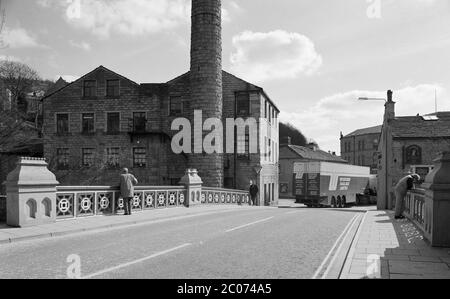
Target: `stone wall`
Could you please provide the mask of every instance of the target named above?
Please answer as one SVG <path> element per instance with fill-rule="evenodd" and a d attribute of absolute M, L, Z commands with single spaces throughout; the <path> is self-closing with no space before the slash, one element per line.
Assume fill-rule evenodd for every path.
<path fill-rule="evenodd" d="M 341 139 L 341 157 L 345 160 L 349 162 L 350 164 L 369 167 L 371 168 L 372 173 L 376 173 L 378 161 L 378 146 L 381 137 L 380 134 L 365 134 L 365 135 L 345 137 Z M 350 145 L 350 148 L 346 149 L 345 145 L 346 143 Z M 364 142 L 364 148 L 361 146 Z M 358 147 L 360 143 L 361 147 Z"/>

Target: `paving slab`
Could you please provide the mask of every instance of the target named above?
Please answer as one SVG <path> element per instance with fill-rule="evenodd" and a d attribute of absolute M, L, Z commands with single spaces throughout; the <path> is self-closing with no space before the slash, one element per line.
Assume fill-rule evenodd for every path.
<path fill-rule="evenodd" d="M 369 278 L 363 274 L 367 272 L 368 267 L 375 267 L 368 259 L 372 258 L 371 262 L 377 263 L 375 257 L 379 258 L 378 264 L 376 265 L 381 273 L 375 273 L 374 278 L 389 279 L 450 279 L 450 248 L 433 248 L 425 239 L 419 230 L 408 220 L 395 220 L 391 211 L 378 211 L 374 209 L 367 211 L 363 221 L 352 245 L 345 265 L 346 273 L 342 273 L 341 278 L 348 279 Z"/>

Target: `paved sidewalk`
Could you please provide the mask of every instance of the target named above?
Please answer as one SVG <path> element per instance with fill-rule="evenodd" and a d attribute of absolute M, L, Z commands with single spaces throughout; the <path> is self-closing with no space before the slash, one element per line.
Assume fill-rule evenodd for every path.
<path fill-rule="evenodd" d="M 191 208 L 174 208 L 160 209 L 137 212 L 130 216 L 117 215 L 109 216 L 96 216 L 66 220 L 62 220 L 52 224 L 43 225 L 25 228 L 12 228 L 0 223 L 0 244 L 4 244 L 35 239 L 55 237 L 84 232 L 128 226 L 131 225 L 165 221 L 173 219 L 188 218 L 209 214 L 220 213 L 225 213 L 234 211 L 238 209 L 271 209 L 267 207 L 261 207 L 235 206 L 202 206 Z"/>
<path fill-rule="evenodd" d="M 432 248 L 423 237 L 420 231 L 408 220 L 395 220 L 393 212 L 387 211 L 378 211 L 371 209 L 366 214 L 353 243 L 340 277 L 342 279 L 366 279 L 370 278 L 385 279 L 450 279 L 450 248 Z"/>

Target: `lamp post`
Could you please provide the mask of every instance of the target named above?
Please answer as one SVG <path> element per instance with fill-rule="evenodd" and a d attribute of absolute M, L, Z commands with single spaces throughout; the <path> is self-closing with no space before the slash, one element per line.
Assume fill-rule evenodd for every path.
<path fill-rule="evenodd" d="M 387 154 L 388 148 L 387 141 L 388 143 L 386 123 L 386 118 L 383 124 L 382 133 L 384 132 L 384 145 L 382 151 L 382 157 L 385 161 L 384 166 L 384 170 L 383 170 L 385 174 L 384 178 L 385 188 L 385 199 L 386 199 L 383 205 L 381 204 L 380 200 L 376 201 L 378 202 L 377 204 L 379 209 L 387 209 L 388 197 L 388 158 Z M 379 98 L 361 97 L 357 99 L 360 101 L 384 101 L 386 107 L 386 103 L 388 103 L 392 98 L 392 94 L 393 94 L 391 90 L 389 90 L 388 93 L 388 99 L 383 98 Z M 380 192 L 380 190 L 377 191 Z"/>

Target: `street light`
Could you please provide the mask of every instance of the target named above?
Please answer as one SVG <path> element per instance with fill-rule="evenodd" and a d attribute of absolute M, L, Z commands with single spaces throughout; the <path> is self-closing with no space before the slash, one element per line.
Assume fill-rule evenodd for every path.
<path fill-rule="evenodd" d="M 360 101 L 382 101 L 387 102 L 387 100 L 383 98 L 371 98 L 365 97 L 361 97 L 357 99 Z"/>
<path fill-rule="evenodd" d="M 387 132 L 384 132 L 384 147 L 382 150 L 382 157 L 384 158 L 385 162 L 383 168 L 384 166 L 385 178 L 385 196 L 388 197 L 388 167 L 387 146 L 388 148 L 387 142 L 388 138 L 387 137 Z M 392 97 L 393 93 L 390 89 L 387 93 L 388 98 L 387 99 L 381 98 L 359 97 L 358 100 L 361 101 L 383 101 L 386 103 L 392 101 Z M 382 131 L 383 133 L 384 129 L 385 124 L 384 122 Z M 385 205 L 385 207 L 388 203 L 388 199 Z M 380 192 L 380 190 L 377 191 Z"/>

